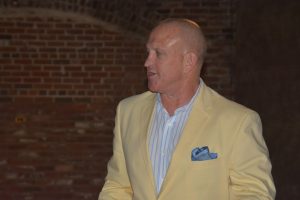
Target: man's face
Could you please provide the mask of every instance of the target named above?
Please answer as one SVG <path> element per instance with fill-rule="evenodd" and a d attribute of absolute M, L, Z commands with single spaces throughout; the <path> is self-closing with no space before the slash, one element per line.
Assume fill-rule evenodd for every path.
<path fill-rule="evenodd" d="M 154 29 L 150 35 L 149 39 L 147 43 L 148 56 L 144 64 L 147 70 L 148 83 L 148 87 L 150 91 L 154 92 L 158 92 L 162 94 L 171 94 L 175 92 L 179 89 L 182 83 L 183 79 L 183 60 L 184 54 L 183 45 L 182 41 L 178 35 L 178 30 L 173 26 L 164 25 L 158 27 Z"/>

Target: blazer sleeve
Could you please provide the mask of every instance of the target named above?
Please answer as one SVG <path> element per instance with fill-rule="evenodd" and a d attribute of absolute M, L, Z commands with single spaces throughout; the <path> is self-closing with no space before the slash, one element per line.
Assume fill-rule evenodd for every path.
<path fill-rule="evenodd" d="M 120 104 L 118 104 L 117 111 L 115 121 L 114 135 L 113 146 L 113 155 L 108 163 L 107 170 L 108 171 L 102 191 L 100 193 L 98 200 L 132 200 L 132 189 L 129 180 L 126 167 L 121 136 L 120 123 Z"/>
<path fill-rule="evenodd" d="M 262 127 L 260 117 L 253 111 L 249 111 L 242 119 L 240 125 L 237 129 L 235 141 L 234 141 L 230 158 L 229 181 L 230 200 L 271 200 L 275 199 L 275 193 L 276 193 L 271 172 L 272 167 L 269 158 L 269 153 L 262 134 Z"/>

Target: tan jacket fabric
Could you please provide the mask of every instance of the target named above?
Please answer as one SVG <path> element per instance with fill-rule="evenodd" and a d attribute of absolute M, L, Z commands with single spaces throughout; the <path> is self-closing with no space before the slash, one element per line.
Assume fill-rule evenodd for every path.
<path fill-rule="evenodd" d="M 271 164 L 269 160 L 268 150 L 263 138 L 260 118 L 254 111 L 224 98 L 208 87 L 204 83 L 200 91 L 200 95 L 196 98 L 191 112 L 180 139 L 176 147 L 166 176 L 159 194 L 155 193 L 155 183 L 152 172 L 148 149 L 148 133 L 155 104 L 155 94 L 148 92 L 128 98 L 120 102 L 117 109 L 114 132 L 113 155 L 108 164 L 108 172 L 105 183 L 99 196 L 99 200 L 208 200 L 262 200 L 275 198 L 275 189 L 271 173 Z M 208 146 L 210 151 L 218 154 L 218 158 L 213 160 L 191 161 L 191 153 L 194 148 Z"/>

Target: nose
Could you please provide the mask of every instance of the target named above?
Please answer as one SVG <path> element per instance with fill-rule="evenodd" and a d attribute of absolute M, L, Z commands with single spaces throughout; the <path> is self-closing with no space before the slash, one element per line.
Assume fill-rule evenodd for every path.
<path fill-rule="evenodd" d="M 144 64 L 144 68 L 145 66 L 146 68 L 152 65 L 153 63 L 153 59 L 150 52 L 149 52 Z"/>

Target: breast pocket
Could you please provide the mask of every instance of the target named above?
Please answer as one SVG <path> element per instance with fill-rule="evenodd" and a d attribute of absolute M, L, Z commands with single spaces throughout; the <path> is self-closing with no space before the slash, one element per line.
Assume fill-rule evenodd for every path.
<path fill-rule="evenodd" d="M 226 174 L 226 168 L 221 157 L 217 157 L 219 158 L 209 160 L 195 161 L 191 161 L 189 166 L 187 170 L 190 170 L 188 174 L 192 177 L 197 177 L 197 179 L 201 180 L 205 180 L 205 183 L 212 182 L 212 183 L 216 181 L 217 181 L 218 177 L 220 177 L 224 175 L 225 172 Z"/>
<path fill-rule="evenodd" d="M 217 159 L 210 159 L 198 161 L 191 161 L 190 165 L 191 169 L 196 170 L 209 168 L 213 169 L 218 168 L 221 164 L 220 158 L 215 158 Z"/>

